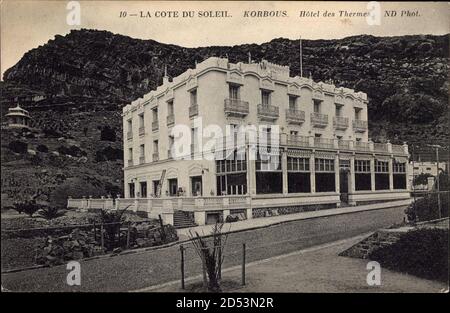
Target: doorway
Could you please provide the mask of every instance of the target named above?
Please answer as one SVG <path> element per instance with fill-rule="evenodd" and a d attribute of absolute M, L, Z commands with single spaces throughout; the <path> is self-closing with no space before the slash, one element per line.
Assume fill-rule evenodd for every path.
<path fill-rule="evenodd" d="M 173 178 L 175 179 L 168 179 L 169 187 L 169 195 L 172 196 L 177 196 L 178 186 L 177 182 L 177 178 Z"/>
<path fill-rule="evenodd" d="M 191 184 L 192 196 L 202 196 L 202 176 L 195 176 L 191 177 Z"/>
<path fill-rule="evenodd" d="M 344 206 L 348 204 L 348 193 L 349 187 L 348 189 L 349 179 L 349 169 L 347 168 L 340 168 L 339 172 L 340 188 L 340 200 L 342 205 L 340 206 L 344 205 Z"/>

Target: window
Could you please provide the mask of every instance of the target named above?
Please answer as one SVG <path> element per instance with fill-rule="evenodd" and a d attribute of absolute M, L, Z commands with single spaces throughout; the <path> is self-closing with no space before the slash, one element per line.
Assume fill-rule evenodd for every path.
<path fill-rule="evenodd" d="M 383 161 L 375 160 L 375 172 L 378 173 L 388 173 L 389 171 L 389 165 L 388 161 Z"/>
<path fill-rule="evenodd" d="M 289 96 L 289 109 L 292 110 L 296 110 L 297 97 L 295 96 Z"/>
<path fill-rule="evenodd" d="M 315 168 L 316 172 L 334 172 L 334 160 L 332 159 L 322 159 L 316 158 L 315 161 Z"/>
<path fill-rule="evenodd" d="M 341 117 L 342 115 L 342 106 L 340 105 L 336 105 L 335 109 L 335 113 L 336 117 Z"/>
<path fill-rule="evenodd" d="M 133 150 L 134 149 L 130 148 L 128 150 L 128 160 L 132 161 L 133 159 Z"/>
<path fill-rule="evenodd" d="M 140 146 L 140 163 L 144 163 L 145 161 L 145 146 L 146 145 L 142 144 Z"/>
<path fill-rule="evenodd" d="M 321 138 L 322 134 L 316 133 L 315 134 L 315 138 Z"/>
<path fill-rule="evenodd" d="M 309 172 L 310 170 L 310 159 L 308 158 L 302 158 L 292 157 L 288 157 L 287 160 L 287 170 L 290 171 Z"/>
<path fill-rule="evenodd" d="M 153 108 L 152 110 L 152 114 L 153 122 L 157 122 L 158 120 L 158 110 L 157 108 Z"/>
<path fill-rule="evenodd" d="M 361 142 L 362 140 L 362 138 L 356 138 L 356 139 L 357 142 Z"/>
<path fill-rule="evenodd" d="M 197 105 L 197 89 L 193 89 L 195 90 L 190 91 L 190 102 L 191 106 L 193 106 Z"/>
<path fill-rule="evenodd" d="M 290 134 L 292 137 L 298 136 L 298 131 L 292 130 L 291 129 Z"/>
<path fill-rule="evenodd" d="M 139 128 L 145 127 L 144 126 L 144 113 L 142 113 L 138 115 L 139 117 Z"/>
<path fill-rule="evenodd" d="M 356 120 L 360 120 L 361 118 L 361 113 L 362 109 L 360 108 L 354 108 L 355 114 L 355 118 Z"/>
<path fill-rule="evenodd" d="M 261 90 L 261 93 L 262 105 L 269 106 L 270 104 L 270 92 L 266 90 Z"/>
<path fill-rule="evenodd" d="M 127 126 L 128 132 L 132 132 L 132 119 L 130 119 L 127 121 L 128 127 Z"/>
<path fill-rule="evenodd" d="M 358 173 L 370 173 L 370 161 L 368 160 L 355 160 L 355 172 Z"/>
<path fill-rule="evenodd" d="M 154 154 L 158 154 L 159 152 L 159 145 L 158 140 L 154 140 L 153 143 L 153 152 Z"/>
<path fill-rule="evenodd" d="M 320 113 L 320 105 L 321 101 L 315 100 L 314 101 L 314 113 Z"/>
<path fill-rule="evenodd" d="M 133 182 L 128 184 L 129 188 L 129 198 L 134 198 L 135 196 L 135 185 Z"/>
<path fill-rule="evenodd" d="M 174 113 L 174 102 L 175 101 L 171 100 L 169 102 L 168 100 L 167 106 L 168 104 L 167 108 L 168 106 L 168 113 L 166 114 L 170 115 L 173 115 Z"/>
<path fill-rule="evenodd" d="M 343 136 L 338 136 L 340 135 L 336 136 L 338 140 L 342 140 L 343 138 Z"/>
<path fill-rule="evenodd" d="M 405 173 L 406 171 L 406 163 L 394 162 L 393 165 L 393 172 L 396 173 Z"/>
<path fill-rule="evenodd" d="M 240 99 L 239 87 L 238 85 L 234 85 L 230 84 L 229 87 L 229 98 L 232 99 L 236 99 L 234 100 Z"/>
<path fill-rule="evenodd" d="M 140 196 L 143 198 L 147 198 L 147 182 L 140 182 Z"/>

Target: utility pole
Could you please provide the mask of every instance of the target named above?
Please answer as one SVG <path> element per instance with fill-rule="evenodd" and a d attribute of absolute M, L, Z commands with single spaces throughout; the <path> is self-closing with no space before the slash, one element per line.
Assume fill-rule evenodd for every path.
<path fill-rule="evenodd" d="M 438 214 L 439 220 L 441 217 L 441 209 L 440 192 L 440 188 L 439 169 L 439 148 L 443 148 L 439 145 L 427 145 L 434 148 L 435 148 L 436 158 L 437 174 L 436 178 L 437 177 L 436 185 L 437 189 L 438 210 Z"/>

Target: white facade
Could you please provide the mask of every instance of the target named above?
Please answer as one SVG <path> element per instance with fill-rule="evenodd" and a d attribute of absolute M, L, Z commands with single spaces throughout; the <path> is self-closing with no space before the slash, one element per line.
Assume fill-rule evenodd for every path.
<path fill-rule="evenodd" d="M 210 58 L 170 81 L 165 76 L 163 85 L 123 108 L 125 198 L 152 198 L 156 195 L 158 183 L 162 176 L 161 197 L 220 197 L 226 195 L 245 195 L 250 198 L 254 208 L 281 206 L 315 205 L 320 204 L 338 206 L 343 202 L 353 203 L 405 198 L 409 197 L 406 177 L 408 153 L 407 146 L 373 143 L 368 139 L 367 94 L 353 90 L 289 75 L 289 67 L 276 65 L 266 62 L 247 64 L 243 63 L 231 64 L 227 59 Z M 197 127 L 197 118 L 201 118 L 203 129 L 210 125 L 216 125 L 225 131 L 226 125 L 279 127 L 279 160 L 282 165 L 272 172 L 259 170 L 260 162 L 249 159 L 250 136 L 246 136 L 245 149 L 247 157 L 242 164 L 225 164 L 212 160 L 176 160 L 171 157 L 173 139 L 169 138 L 175 125 L 184 125 L 189 129 Z M 405 175 L 405 183 L 398 177 Z M 220 177 L 227 176 L 222 182 Z"/>

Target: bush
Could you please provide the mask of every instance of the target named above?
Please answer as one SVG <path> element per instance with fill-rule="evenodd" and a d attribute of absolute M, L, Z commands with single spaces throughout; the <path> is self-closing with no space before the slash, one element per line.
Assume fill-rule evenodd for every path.
<path fill-rule="evenodd" d="M 433 220 L 439 218 L 438 201 L 437 194 L 433 193 L 426 196 L 417 200 L 409 205 L 405 210 L 405 214 L 407 215 L 409 221 L 417 221 L 415 222 Z M 449 209 L 449 192 L 445 193 L 441 193 L 441 217 L 448 217 Z"/>
<path fill-rule="evenodd" d="M 86 156 L 87 154 L 86 152 L 82 150 L 78 147 L 74 145 L 73 145 L 69 147 L 62 146 L 58 147 L 57 151 L 61 154 L 64 155 L 71 155 L 69 156 L 77 157 Z"/>
<path fill-rule="evenodd" d="M 101 196 L 106 194 L 106 191 L 101 187 L 93 184 L 84 179 L 78 178 L 69 178 L 60 185 L 59 185 L 51 192 L 50 197 L 50 202 L 52 206 L 59 207 L 67 207 L 67 202 L 68 196 L 72 196 L 74 198 L 81 198 L 84 196 L 91 196 L 95 198 L 99 198 Z"/>
<path fill-rule="evenodd" d="M 47 220 L 51 220 L 62 216 L 66 214 L 65 210 L 63 210 L 57 207 L 52 207 L 48 206 L 39 210 L 37 213 L 39 216 Z"/>
<path fill-rule="evenodd" d="M 47 146 L 42 144 L 41 144 L 37 146 L 36 149 L 38 151 L 44 153 L 48 153 L 49 150 Z"/>
<path fill-rule="evenodd" d="M 14 210 L 15 210 L 20 213 L 18 214 L 24 213 L 28 215 L 32 218 L 33 214 L 42 208 L 42 205 L 37 204 L 34 200 L 30 200 L 32 201 L 27 201 L 15 203 L 13 206 Z"/>
<path fill-rule="evenodd" d="M 108 126 L 104 126 L 101 130 L 100 140 L 103 141 L 108 141 L 115 142 L 116 140 L 116 132 L 115 128 L 112 128 Z"/>
<path fill-rule="evenodd" d="M 101 150 L 97 150 L 96 152 L 96 156 L 95 158 L 96 162 L 108 161 L 123 160 L 123 150 L 121 149 L 113 148 L 109 146 Z"/>
<path fill-rule="evenodd" d="M 8 146 L 11 151 L 22 154 L 26 153 L 28 149 L 28 147 L 27 143 L 21 141 L 15 140 L 16 141 L 11 141 Z"/>
<path fill-rule="evenodd" d="M 369 259 L 379 262 L 385 268 L 414 275 L 423 278 L 448 282 L 448 260 L 449 256 L 448 249 L 449 243 L 448 238 L 449 234 L 448 229 L 428 229 L 427 228 L 410 231 L 402 235 L 396 243 L 375 250 L 369 254 Z"/>

